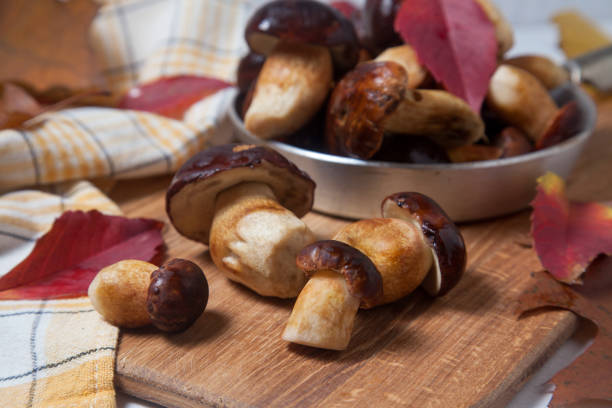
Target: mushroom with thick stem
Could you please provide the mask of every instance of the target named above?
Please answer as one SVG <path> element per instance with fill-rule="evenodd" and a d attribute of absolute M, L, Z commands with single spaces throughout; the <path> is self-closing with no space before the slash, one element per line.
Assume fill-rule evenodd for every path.
<path fill-rule="evenodd" d="M 312 0 L 280 1 L 269 2 L 256 11 L 247 24 L 244 36 L 251 50 L 267 57 L 257 78 L 250 103 L 246 110 L 244 118 L 246 129 L 258 136 L 265 139 L 276 137 L 292 133 L 308 122 L 322 106 L 330 90 L 334 74 L 334 66 L 339 73 L 349 69 L 357 63 L 359 55 L 359 47 L 357 37 L 351 22 L 331 6 Z"/>
<path fill-rule="evenodd" d="M 561 108 L 557 106 L 547 90 L 539 80 L 528 72 L 518 67 L 502 64 L 498 68 L 491 79 L 486 98 L 487 107 L 505 121 L 525 133 L 535 145 L 536 149 L 544 148 L 560 142 L 576 134 L 581 122 L 576 102 L 572 101 Z"/>
<path fill-rule="evenodd" d="M 301 250 L 296 259 L 297 265 L 311 277 L 297 299 L 282 336 L 285 341 L 332 350 L 345 350 L 350 340 L 354 321 L 360 303 L 367 306 L 377 302 L 382 295 L 382 284 L 381 277 L 372 261 L 360 251 L 344 243 L 333 240 L 317 241 Z"/>
<path fill-rule="evenodd" d="M 177 231 L 186 237 L 209 245 L 210 254 L 215 265 L 230 279 L 241 283 L 262 295 L 289 298 L 297 296 L 305 283 L 304 273 L 295 266 L 295 257 L 301 248 L 315 240 L 312 232 L 299 218 L 306 214 L 312 207 L 315 184 L 310 177 L 281 155 L 268 147 L 248 145 L 222 145 L 200 152 L 186 162 L 174 177 L 166 195 L 166 209 L 170 219 Z"/>
<path fill-rule="evenodd" d="M 472 110 L 465 101 L 445 91 L 439 90 L 409 89 L 406 71 L 401 65 L 390 61 L 361 63 L 340 81 L 332 93 L 327 110 L 326 138 L 331 152 L 366 159 L 371 158 L 381 147 L 384 136 L 389 133 L 402 134 L 408 137 L 427 137 L 445 149 L 470 144 L 484 136 L 484 123 L 478 114 Z"/>
<path fill-rule="evenodd" d="M 381 206 L 383 218 L 394 218 L 415 223 L 421 228 L 423 236 L 433 253 L 433 266 L 422 282 L 423 288 L 432 296 L 442 296 L 449 292 L 459 281 L 466 269 L 467 256 L 465 244 L 461 232 L 444 211 L 435 201 L 425 195 L 415 192 L 401 192 L 389 196 L 384 199 Z M 385 278 L 383 274 L 383 282 Z"/>

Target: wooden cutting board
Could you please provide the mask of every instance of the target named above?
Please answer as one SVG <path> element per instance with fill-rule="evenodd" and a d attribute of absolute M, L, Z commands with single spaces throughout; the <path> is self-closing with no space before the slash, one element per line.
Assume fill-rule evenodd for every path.
<path fill-rule="evenodd" d="M 384 406 L 431 407 L 500 407 L 507 403 L 529 376 L 575 329 L 577 321 L 573 314 L 563 311 L 546 311 L 518 320 L 512 315 L 513 302 L 528 283 L 529 272 L 542 269 L 529 239 L 529 212 L 525 212 L 485 222 L 465 224 L 461 228 L 468 247 L 468 270 L 459 285 L 445 297 L 432 300 L 420 291 L 397 303 L 358 313 L 349 349 L 342 352 L 319 350 L 283 342 L 280 336 L 292 308 L 292 301 L 262 298 L 223 277 L 212 264 L 206 247 L 183 238 L 169 225 L 163 230 L 169 258 L 184 257 L 195 261 L 203 268 L 210 285 L 210 299 L 206 311 L 190 330 L 170 336 L 151 329 L 122 331 L 118 348 L 116 384 L 127 393 L 168 406 L 271 407 L 380 407 Z M 570 181 L 570 197 L 604 201 L 612 199 L 612 121 L 607 113 L 612 113 L 612 102 L 600 108 L 600 123 Z M 164 194 L 170 178 L 121 183 L 111 194 L 128 215 L 152 217 L 168 221 L 164 209 Z M 312 213 L 305 217 L 306 223 L 322 238 L 330 236 L 347 221 Z"/>

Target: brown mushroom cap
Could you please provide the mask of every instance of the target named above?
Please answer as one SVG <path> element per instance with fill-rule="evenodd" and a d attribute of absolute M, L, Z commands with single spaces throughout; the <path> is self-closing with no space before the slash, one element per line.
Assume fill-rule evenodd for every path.
<path fill-rule="evenodd" d="M 366 307 L 377 302 L 382 296 L 382 278 L 375 265 L 365 254 L 353 247 L 342 242 L 333 240 L 322 240 L 304 247 L 296 257 L 296 265 L 311 277 L 317 270 L 330 270 L 342 274 L 346 280 L 349 291 L 352 295 L 361 299 L 361 303 Z"/>
<path fill-rule="evenodd" d="M 336 68 L 340 73 L 350 69 L 357 63 L 359 55 L 359 48 L 357 36 L 351 22 L 338 11 L 326 4 L 311 0 L 277 0 L 265 4 L 254 13 L 246 25 L 245 38 L 250 48 L 257 53 L 267 55 L 274 49 L 279 40 L 324 46 L 329 48 Z"/>
<path fill-rule="evenodd" d="M 371 158 L 381 147 L 384 135 L 383 121 L 391 111 L 395 110 L 404 96 L 408 81 L 405 69 L 397 63 L 386 61 L 382 62 L 371 62 L 360 64 L 343 78 L 334 89 L 329 102 L 327 115 L 326 134 L 327 141 L 332 153 L 348 155 L 361 158 Z"/>
<path fill-rule="evenodd" d="M 154 325 L 161 330 L 168 332 L 174 332 L 186 329 L 195 322 L 205 309 L 208 301 L 209 291 L 208 283 L 202 270 L 193 262 L 178 258 L 170 261 L 154 271 L 151 275 L 147 298 L 147 310 Z"/>
<path fill-rule="evenodd" d="M 216 197 L 222 191 L 244 182 L 259 182 L 269 186 L 280 204 L 294 213 L 298 217 L 302 217 L 312 208 L 315 184 L 311 178 L 283 156 L 271 149 L 263 146 L 228 144 L 214 147 L 200 152 L 187 161 L 176 173 L 168 189 L 166 196 L 166 211 L 177 231 L 188 238 L 207 244 L 214 214 Z"/>
<path fill-rule="evenodd" d="M 458 283 L 466 268 L 467 256 L 464 240 L 458 228 L 450 219 L 441 207 L 430 198 L 422 194 L 414 192 L 401 192 L 389 196 L 383 200 L 381 207 L 383 218 L 397 218 L 419 223 L 422 229 L 423 233 L 434 253 L 434 267 L 432 271 L 425 279 L 423 286 L 431 296 L 443 296 Z"/>

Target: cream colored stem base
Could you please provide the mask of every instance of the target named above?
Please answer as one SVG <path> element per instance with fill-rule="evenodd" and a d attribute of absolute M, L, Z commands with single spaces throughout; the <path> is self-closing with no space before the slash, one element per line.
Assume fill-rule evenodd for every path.
<path fill-rule="evenodd" d="M 354 321 L 361 300 L 349 293 L 347 285 L 343 276 L 333 271 L 323 270 L 317 272 L 308 282 L 298 297 L 282 337 L 286 341 L 324 349 L 339 350 L 345 350 L 350 340 Z"/>

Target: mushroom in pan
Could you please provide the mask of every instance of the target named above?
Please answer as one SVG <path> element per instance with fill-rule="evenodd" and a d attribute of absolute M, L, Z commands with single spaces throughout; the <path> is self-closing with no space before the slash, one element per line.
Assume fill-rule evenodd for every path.
<path fill-rule="evenodd" d="M 304 273 L 295 266 L 295 255 L 306 245 L 314 241 L 313 234 L 300 218 L 312 208 L 315 184 L 308 175 L 275 151 L 262 146 L 242 145 L 221 145 L 198 153 L 185 163 L 174 176 L 166 196 L 166 209 L 170 219 L 177 231 L 186 237 L 209 245 L 210 254 L 215 265 L 230 279 L 243 284 L 261 295 L 287 298 L 296 297 L 305 283 Z"/>
<path fill-rule="evenodd" d="M 484 123 L 478 114 L 472 110 L 466 102 L 444 90 L 409 89 L 407 71 L 399 64 L 391 61 L 379 61 L 360 64 L 340 81 L 331 95 L 327 113 L 326 138 L 331 152 L 366 159 L 371 158 L 380 148 L 386 134 L 406 135 L 406 137 L 427 137 L 442 147 L 448 149 L 470 144 L 484 136 Z"/>
<path fill-rule="evenodd" d="M 528 72 L 515 66 L 503 64 L 498 67 L 491 79 L 486 99 L 487 106 L 497 115 L 511 125 L 524 132 L 535 145 L 536 149 L 544 148 L 560 142 L 574 135 L 579 128 L 581 122 L 578 109 L 575 101 L 570 102 L 559 109 L 542 83 L 535 77 Z"/>
<path fill-rule="evenodd" d="M 335 350 L 344 350 L 350 341 L 354 320 L 360 304 L 368 306 L 376 302 L 382 294 L 381 276 L 370 259 L 360 251 L 344 243 L 333 240 L 317 241 L 301 250 L 296 259 L 297 265 L 311 277 L 297 299 L 282 336 L 283 340 L 314 347 Z"/>
<path fill-rule="evenodd" d="M 254 86 L 252 98 L 247 98 L 250 102 L 246 110 L 244 118 L 246 129 L 260 137 L 266 139 L 289 134 L 297 130 L 309 121 L 322 106 L 331 88 L 335 68 L 339 73 L 347 71 L 357 63 L 359 54 L 358 40 L 351 22 L 330 6 L 313 0 L 279 0 L 268 3 L 256 11 L 247 24 L 245 32 L 246 41 L 252 51 L 267 56 Z"/>

